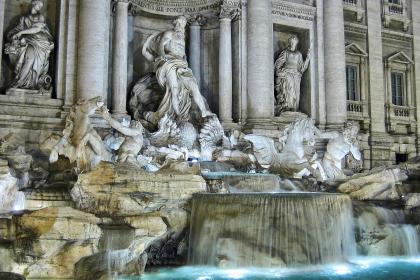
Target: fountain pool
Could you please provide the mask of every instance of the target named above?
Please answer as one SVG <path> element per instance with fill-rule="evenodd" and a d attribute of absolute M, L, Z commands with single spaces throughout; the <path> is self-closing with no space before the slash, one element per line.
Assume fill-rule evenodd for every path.
<path fill-rule="evenodd" d="M 119 278 L 121 280 L 224 280 L 272 280 L 276 279 L 289 280 L 375 280 L 416 280 L 420 279 L 420 258 L 370 257 L 352 259 L 346 263 L 316 266 L 312 266 L 301 268 L 282 268 L 278 269 L 270 268 L 251 268 L 219 269 L 214 267 L 194 266 L 189 266 L 172 269 L 170 268 L 147 273 L 141 277 Z"/>

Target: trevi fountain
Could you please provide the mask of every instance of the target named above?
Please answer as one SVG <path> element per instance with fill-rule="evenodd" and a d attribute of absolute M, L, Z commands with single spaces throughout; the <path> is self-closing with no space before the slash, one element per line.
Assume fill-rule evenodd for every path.
<path fill-rule="evenodd" d="M 247 279 L 420 279 L 420 139 L 420 102 L 420 20 L 414 17 L 420 12 L 420 0 L 75 0 L 0 0 L 0 241 L 0 279 L 73 279 L 77 280 L 156 279 L 214 280 Z"/>

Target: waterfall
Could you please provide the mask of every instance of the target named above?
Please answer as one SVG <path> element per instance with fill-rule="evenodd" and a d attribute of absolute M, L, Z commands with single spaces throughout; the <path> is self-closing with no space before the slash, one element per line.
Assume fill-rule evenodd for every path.
<path fill-rule="evenodd" d="M 406 218 L 406 213 L 400 209 L 390 209 L 370 203 L 354 203 L 356 231 L 356 237 L 358 244 L 359 253 L 363 255 L 376 256 L 415 256 L 419 254 L 419 243 L 418 232 L 415 226 L 407 223 Z"/>
<path fill-rule="evenodd" d="M 230 193 L 234 193 L 255 192 L 259 193 L 263 192 L 268 193 L 290 191 L 301 191 L 294 183 L 289 180 L 285 179 L 281 179 L 278 175 L 272 174 L 263 174 L 257 173 L 253 174 L 249 173 L 231 172 L 208 172 L 202 174 L 203 178 L 209 181 L 215 181 L 219 180 L 223 182 L 225 187 Z"/>
<path fill-rule="evenodd" d="M 197 194 L 193 196 L 189 251 L 189 264 L 214 265 L 225 267 L 235 267 L 252 266 L 269 267 L 320 264 L 338 262 L 355 255 L 356 251 L 353 227 L 352 207 L 350 198 L 344 195 L 311 193 L 242 193 L 238 194 Z"/>

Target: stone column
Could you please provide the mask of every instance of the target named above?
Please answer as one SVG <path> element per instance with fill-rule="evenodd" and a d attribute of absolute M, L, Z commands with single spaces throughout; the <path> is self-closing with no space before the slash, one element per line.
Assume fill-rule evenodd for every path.
<path fill-rule="evenodd" d="M 326 114 L 327 128 L 334 129 L 338 127 L 342 127 L 345 122 L 347 117 L 346 102 L 346 77 L 345 68 L 346 64 L 345 59 L 344 17 L 343 12 L 343 0 L 330 0 L 328 3 L 323 5 L 324 11 L 324 43 L 325 57 L 324 55 L 325 68 Z"/>
<path fill-rule="evenodd" d="M 407 92 L 406 90 L 407 99 L 406 106 L 411 107 L 413 107 L 412 100 L 412 70 L 412 66 L 410 63 L 407 67 L 406 78 L 406 84 Z"/>
<path fill-rule="evenodd" d="M 79 0 L 78 48 L 77 83 L 77 90 L 78 98 L 88 99 L 93 97 L 100 96 L 106 99 L 108 86 L 108 61 L 109 39 L 110 13 L 110 0 Z"/>
<path fill-rule="evenodd" d="M 232 20 L 232 84 L 233 88 L 232 93 L 232 117 L 234 121 L 242 124 L 246 119 L 245 115 L 246 113 L 246 91 L 244 90 L 246 85 L 244 75 L 245 64 L 244 49 L 246 47 L 246 43 L 244 41 L 244 35 L 242 32 L 244 23 L 242 19 L 242 9 L 238 11 L 238 16 Z"/>
<path fill-rule="evenodd" d="M 232 123 L 232 35 L 231 28 L 232 14 L 233 10 L 226 6 L 222 4 L 221 11 L 219 16 L 220 22 L 219 54 L 219 117 L 221 121 L 224 125 Z"/>
<path fill-rule="evenodd" d="M 391 150 L 392 143 L 386 132 L 385 121 L 385 95 L 384 68 L 382 42 L 382 30 L 381 5 L 381 1 L 366 1 L 367 9 L 367 23 L 368 27 L 367 34 L 368 43 L 367 48 L 369 51 L 368 64 L 369 70 L 369 92 L 370 116 L 371 120 L 370 127 L 369 145 L 371 150 L 370 157 L 370 168 L 393 162 Z"/>
<path fill-rule="evenodd" d="M 273 42 L 272 0 L 248 0 L 247 7 L 247 100 L 248 107 L 247 126 L 252 128 L 259 126 L 266 126 L 270 121 L 274 115 L 274 73 Z"/>
<path fill-rule="evenodd" d="M 58 35 L 58 43 L 59 41 L 58 47 L 56 47 L 57 58 L 56 67 L 56 76 L 55 80 L 56 94 L 56 99 L 64 99 L 65 93 L 65 77 L 66 73 L 65 71 L 66 59 L 65 61 L 67 40 L 66 41 L 67 33 L 67 23 L 66 21 L 68 12 L 67 10 L 69 4 L 67 0 L 60 0 L 59 18 Z"/>
<path fill-rule="evenodd" d="M 5 4 L 5 0 L 0 0 L 0 81 L 1 83 L 2 71 L 2 67 L 3 49 L 3 41 L 4 19 L 4 14 Z"/>
<path fill-rule="evenodd" d="M 201 26 L 204 20 L 201 15 L 195 15 L 189 19 L 190 24 L 189 31 L 190 38 L 189 41 L 189 65 L 193 73 L 199 87 L 200 89 L 201 87 L 201 30 Z"/>
<path fill-rule="evenodd" d="M 420 74 L 419 76 L 420 70 L 420 17 L 414 16 L 412 20 L 413 28 L 413 44 L 414 66 L 414 70 L 413 68 L 415 74 L 413 82 L 415 88 L 417 92 L 420 88 Z M 417 137 L 416 142 L 417 155 L 420 155 L 420 99 L 416 92 L 416 98 L 414 98 L 414 104 L 413 104 L 416 108 L 416 116 L 417 124 L 416 133 Z M 412 15 L 416 15 L 420 14 L 420 1 L 412 1 Z"/>
<path fill-rule="evenodd" d="M 127 98 L 127 86 L 128 64 L 128 9 L 129 3 L 125 1 L 117 1 L 115 4 L 115 20 L 113 42 L 113 56 L 112 63 L 113 61 L 112 82 L 112 114 L 116 117 L 121 117 L 127 114 L 126 108 Z"/>
<path fill-rule="evenodd" d="M 324 129 L 326 125 L 326 108 L 325 85 L 325 76 L 324 59 L 325 55 L 324 50 L 324 0 L 316 0 L 316 5 L 317 9 L 316 14 L 316 36 L 317 38 L 315 42 L 316 46 L 316 55 L 312 59 L 312 64 L 316 61 L 318 68 L 316 72 L 318 83 L 317 82 L 318 88 L 318 96 L 317 94 L 318 99 L 316 103 L 318 108 L 317 121 L 319 127 Z"/>

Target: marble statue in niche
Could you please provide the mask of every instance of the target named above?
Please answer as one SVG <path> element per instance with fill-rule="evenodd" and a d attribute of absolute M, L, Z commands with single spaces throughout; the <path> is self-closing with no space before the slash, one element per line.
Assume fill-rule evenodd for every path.
<path fill-rule="evenodd" d="M 299 42 L 297 35 L 291 35 L 288 40 L 288 47 L 281 52 L 275 63 L 275 77 L 276 105 L 276 113 L 278 116 L 281 112 L 288 111 L 299 111 L 299 106 L 301 91 L 301 80 L 302 76 L 309 66 L 310 58 L 310 49 L 305 60 L 304 61 L 301 53 L 297 49 Z"/>
<path fill-rule="evenodd" d="M 200 92 L 197 82 L 193 75 L 192 71 L 188 66 L 185 49 L 185 27 L 187 23 L 186 17 L 182 16 L 174 20 L 174 25 L 173 29 L 151 35 L 146 41 L 143 47 L 143 54 L 149 61 L 153 62 L 156 73 L 157 80 L 160 86 L 166 90 L 163 98 L 156 112 L 147 112 L 144 116 L 146 120 L 156 125 L 160 119 L 166 114 L 171 118 L 179 122 L 189 121 L 190 115 L 190 109 L 193 101 L 200 111 L 202 119 L 214 115 L 209 109 L 203 97 Z"/>
<path fill-rule="evenodd" d="M 11 30 L 7 36 L 8 41 L 5 45 L 5 53 L 8 55 L 13 66 L 15 75 L 10 85 L 11 88 L 34 90 L 42 91 L 50 88 L 52 81 L 51 77 L 48 75 L 50 55 L 54 48 L 54 40 L 45 21 L 44 17 L 41 13 L 44 3 L 40 0 L 33 0 L 31 4 L 31 9 L 29 14 L 20 18 L 18 25 Z"/>

